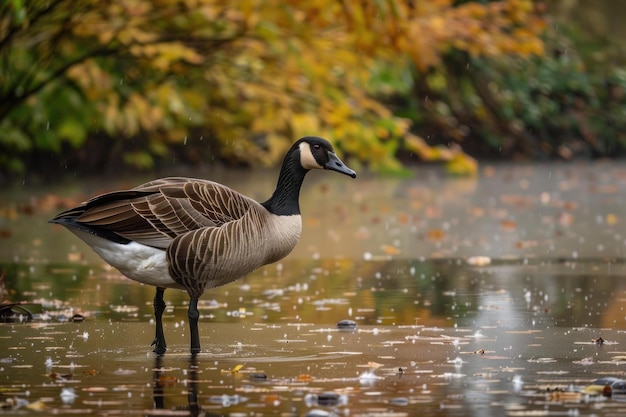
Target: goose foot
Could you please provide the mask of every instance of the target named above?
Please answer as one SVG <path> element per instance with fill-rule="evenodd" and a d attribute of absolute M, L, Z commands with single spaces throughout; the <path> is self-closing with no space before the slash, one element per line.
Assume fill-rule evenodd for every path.
<path fill-rule="evenodd" d="M 154 346 L 153 352 L 161 355 L 165 353 L 167 349 L 164 334 L 162 322 L 162 315 L 166 308 L 166 305 L 163 299 L 165 289 L 163 288 L 157 287 L 156 292 L 153 303 L 156 326 L 156 331 L 155 338 L 151 344 L 151 346 Z"/>
<path fill-rule="evenodd" d="M 198 326 L 199 312 L 197 308 L 198 300 L 197 298 L 191 298 L 188 311 L 188 315 L 190 331 L 191 339 L 190 348 L 190 352 L 194 355 L 201 351 L 199 335 Z"/>

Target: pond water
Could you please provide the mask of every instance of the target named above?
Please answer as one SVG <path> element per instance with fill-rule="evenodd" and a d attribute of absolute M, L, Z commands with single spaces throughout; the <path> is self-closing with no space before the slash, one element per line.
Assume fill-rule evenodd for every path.
<path fill-rule="evenodd" d="M 10 321 L 0 325 L 0 414 L 13 415 L 406 416 L 535 416 L 539 415 L 612 416 L 626 413 L 626 395 L 616 391 L 609 397 L 587 388 L 594 379 L 608 376 L 626 379 L 626 288 L 625 235 L 626 167 L 615 162 L 583 165 L 495 166 L 484 168 L 479 179 L 449 179 L 436 169 L 421 169 L 410 179 L 364 177 L 353 181 L 325 174 L 308 177 L 303 190 L 304 234 L 298 249 L 281 263 L 267 266 L 232 284 L 206 292 L 199 305 L 202 353 L 192 358 L 188 352 L 187 294 L 166 290 L 165 330 L 169 351 L 157 358 L 148 347 L 154 336 L 152 288 L 132 282 L 106 266 L 69 232 L 45 223 L 58 210 L 99 191 L 133 185 L 142 181 L 84 182 L 47 188 L 26 185 L 3 190 L 0 223 L 0 267 L 5 302 L 19 302 Z M 212 173 L 214 178 L 259 199 L 273 191 L 274 173 L 255 173 L 255 182 L 245 173 Z M 338 328 L 341 320 L 350 320 L 356 327 Z"/>

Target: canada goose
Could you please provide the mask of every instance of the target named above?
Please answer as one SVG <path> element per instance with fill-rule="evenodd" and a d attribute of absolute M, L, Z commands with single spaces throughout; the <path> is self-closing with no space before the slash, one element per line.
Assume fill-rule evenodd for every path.
<path fill-rule="evenodd" d="M 205 290 L 232 282 L 261 266 L 278 261 L 291 252 L 300 238 L 302 227 L 299 203 L 299 193 L 306 173 L 312 169 L 328 169 L 356 178 L 356 173 L 345 165 L 336 155 L 331 144 L 325 139 L 310 136 L 298 139 L 288 151 L 281 167 L 275 191 L 267 201 L 260 203 L 218 183 L 206 180 L 176 177 L 159 179 L 140 185 L 130 190 L 110 192 L 93 198 L 56 216 L 49 222 L 63 225 L 89 245 L 104 260 L 132 280 L 155 286 L 154 311 L 156 322 L 156 335 L 152 345 L 157 354 L 165 353 L 166 345 L 162 324 L 162 315 L 166 306 L 162 298 L 166 288 L 186 290 L 190 298 L 188 313 L 191 340 L 190 349 L 192 354 L 200 352 L 197 301 Z"/>

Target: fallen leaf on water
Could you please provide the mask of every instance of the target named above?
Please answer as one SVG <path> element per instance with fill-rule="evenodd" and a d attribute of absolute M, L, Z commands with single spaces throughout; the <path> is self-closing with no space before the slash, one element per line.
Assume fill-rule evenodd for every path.
<path fill-rule="evenodd" d="M 491 264 L 491 258 L 487 256 L 475 256 L 467 258 L 467 262 L 468 264 L 474 266 L 485 266 Z"/>
<path fill-rule="evenodd" d="M 577 392 L 554 391 L 547 393 L 547 398 L 549 401 L 568 402 L 580 402 L 581 398 L 581 394 Z"/>
<path fill-rule="evenodd" d="M 501 227 L 503 230 L 512 231 L 516 229 L 517 227 L 517 225 L 515 221 L 511 220 L 505 220 L 501 222 Z"/>
<path fill-rule="evenodd" d="M 38 411 L 43 411 L 45 408 L 45 403 L 41 401 L 36 401 L 31 403 L 30 403 L 25 407 L 28 409 Z"/>
<path fill-rule="evenodd" d="M 444 236 L 446 235 L 444 230 L 439 229 L 430 229 L 427 233 L 427 238 L 430 240 L 441 240 L 446 237 Z"/>
<path fill-rule="evenodd" d="M 367 364 L 369 368 L 376 369 L 377 369 L 385 365 L 371 361 Z"/>
<path fill-rule="evenodd" d="M 61 374 L 54 372 L 53 372 L 48 375 L 53 381 L 63 381 L 71 379 L 74 376 L 70 373 L 71 374 Z"/>
<path fill-rule="evenodd" d="M 535 240 L 527 240 L 525 241 L 517 241 L 515 244 L 516 248 L 521 249 L 533 248 L 539 245 L 539 242 Z"/>
<path fill-rule="evenodd" d="M 170 375 L 159 375 L 158 380 L 159 383 L 169 385 L 174 385 L 179 380 L 175 377 Z"/>
<path fill-rule="evenodd" d="M 261 400 L 268 404 L 276 405 L 276 404 L 280 403 L 280 398 L 278 395 L 274 394 L 269 394 L 262 396 Z"/>
<path fill-rule="evenodd" d="M 382 245 L 381 249 L 382 249 L 385 254 L 390 255 L 396 255 L 400 253 L 401 251 L 397 247 L 390 245 Z"/>
<path fill-rule="evenodd" d="M 616 225 L 618 222 L 619 224 L 619 218 L 614 214 L 610 213 L 606 215 L 606 223 L 609 225 Z"/>
<path fill-rule="evenodd" d="M 221 370 L 222 373 L 230 374 L 234 374 L 239 372 L 244 366 L 244 364 L 237 364 L 239 365 L 235 365 L 232 369 L 228 370 Z"/>
<path fill-rule="evenodd" d="M 105 387 L 86 387 L 81 389 L 84 392 L 93 392 L 91 393 L 100 392 L 106 392 L 109 390 Z"/>
<path fill-rule="evenodd" d="M 403 224 L 404 225 L 409 224 L 410 220 L 410 217 L 405 213 L 400 213 L 399 215 L 398 213 L 397 219 L 399 224 Z"/>

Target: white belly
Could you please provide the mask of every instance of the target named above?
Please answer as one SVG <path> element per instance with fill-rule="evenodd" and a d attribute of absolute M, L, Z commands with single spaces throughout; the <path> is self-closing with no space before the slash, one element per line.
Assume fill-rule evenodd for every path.
<path fill-rule="evenodd" d="M 159 287 L 184 289 L 171 278 L 168 269 L 168 264 L 166 258 L 166 252 L 163 250 L 140 244 L 136 242 L 131 242 L 127 244 L 120 244 L 99 237 L 90 233 L 75 229 L 69 229 L 90 246 L 106 262 L 117 269 L 128 278 L 143 283 Z"/>

